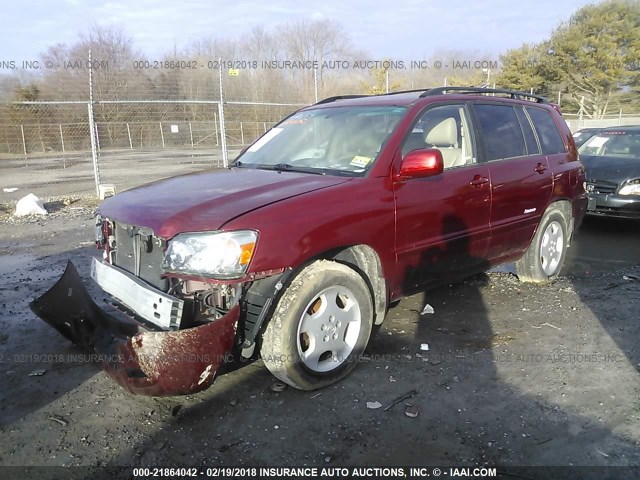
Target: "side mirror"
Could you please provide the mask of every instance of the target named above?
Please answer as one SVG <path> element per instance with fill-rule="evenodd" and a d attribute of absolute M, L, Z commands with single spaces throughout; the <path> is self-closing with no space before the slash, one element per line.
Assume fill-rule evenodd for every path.
<path fill-rule="evenodd" d="M 444 169 L 444 163 L 441 151 L 437 149 L 421 149 L 408 152 L 403 159 L 399 175 L 399 180 L 405 180 L 413 178 L 422 178 L 435 176 L 441 174 Z"/>

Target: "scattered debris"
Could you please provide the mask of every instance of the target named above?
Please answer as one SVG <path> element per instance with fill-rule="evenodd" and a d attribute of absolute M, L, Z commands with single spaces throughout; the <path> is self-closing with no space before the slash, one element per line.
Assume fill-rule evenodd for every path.
<path fill-rule="evenodd" d="M 45 369 L 35 369 L 28 375 L 31 376 L 41 376 L 45 374 L 47 370 Z"/>
<path fill-rule="evenodd" d="M 389 382 L 395 383 L 397 381 L 394 376 L 390 375 L 389 378 Z"/>
<path fill-rule="evenodd" d="M 424 351 L 429 351 L 429 345 L 426 343 L 422 343 L 420 347 L 421 350 Z"/>
<path fill-rule="evenodd" d="M 326 463 L 330 463 L 332 459 L 332 457 L 330 456 L 326 456 L 324 460 Z"/>
<path fill-rule="evenodd" d="M 65 427 L 70 424 L 63 418 L 57 415 L 51 415 L 47 417 L 48 419 L 58 423 L 64 427 Z"/>
<path fill-rule="evenodd" d="M 270 388 L 273 392 L 282 392 L 287 389 L 287 385 L 281 382 L 276 382 L 272 384 Z"/>
<path fill-rule="evenodd" d="M 442 333 L 450 335 L 455 335 L 454 333 L 450 331 L 446 328 L 437 328 L 436 330 Z"/>
<path fill-rule="evenodd" d="M 7 188 L 3 188 L 3 191 L 7 193 L 12 193 L 18 190 L 18 188 L 14 187 L 9 187 Z"/>
<path fill-rule="evenodd" d="M 386 411 L 390 410 L 392 407 L 399 403 L 412 397 L 419 392 L 416 392 L 418 391 L 414 389 L 399 397 L 394 400 L 386 407 L 383 409 Z"/>
<path fill-rule="evenodd" d="M 238 400 L 237 399 L 233 399 L 228 403 L 232 406 L 236 406 L 238 404 Z"/>
<path fill-rule="evenodd" d="M 635 275 L 623 275 L 623 279 L 629 281 L 640 281 L 640 277 L 639 277 Z"/>
<path fill-rule="evenodd" d="M 30 193 L 24 197 L 19 200 L 16 205 L 16 210 L 13 216 L 20 217 L 30 215 L 48 215 L 48 213 L 44 206 L 43 200 L 38 197 L 32 193 Z"/>
<path fill-rule="evenodd" d="M 532 324 L 532 328 L 536 328 L 538 329 L 544 327 L 542 326 L 547 326 L 561 331 L 562 329 L 547 322 L 546 322 L 539 324 L 539 326 L 533 326 Z"/>
<path fill-rule="evenodd" d="M 231 448 L 235 446 L 240 445 L 242 442 L 242 440 L 229 444 L 223 445 L 222 446 L 218 448 L 218 452 L 223 453 L 227 451 Z"/>
<path fill-rule="evenodd" d="M 421 409 L 419 407 L 412 405 L 407 405 L 405 409 L 405 415 L 408 417 L 413 418 L 417 417 L 420 413 Z"/>
<path fill-rule="evenodd" d="M 382 405 L 380 402 L 376 401 L 374 402 L 367 402 L 366 405 L 368 409 L 378 409 L 382 407 Z"/>
<path fill-rule="evenodd" d="M 179 412 L 180 412 L 182 408 L 182 404 L 178 404 L 174 406 L 172 410 L 172 415 L 173 417 L 177 416 Z"/>
<path fill-rule="evenodd" d="M 598 449 L 595 450 L 602 455 L 607 458 L 609 457 L 609 455 L 605 453 Z"/>
<path fill-rule="evenodd" d="M 309 398 L 313 399 L 316 398 L 321 395 L 322 395 L 322 392 L 319 392 L 314 395 Z"/>
<path fill-rule="evenodd" d="M 430 304 L 426 304 L 423 309 L 420 313 L 420 315 L 430 314 L 434 314 L 434 309 Z"/>

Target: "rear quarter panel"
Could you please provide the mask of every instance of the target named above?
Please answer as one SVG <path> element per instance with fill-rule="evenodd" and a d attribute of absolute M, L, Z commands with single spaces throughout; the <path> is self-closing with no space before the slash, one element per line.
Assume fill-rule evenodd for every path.
<path fill-rule="evenodd" d="M 568 126 L 560 114 L 554 111 L 553 116 L 555 122 L 563 138 L 564 143 L 567 148 L 567 153 L 560 154 L 548 155 L 548 161 L 554 177 L 554 186 L 551 199 L 551 203 L 561 200 L 567 200 L 571 202 L 572 206 L 574 221 L 574 229 L 578 227 L 585 215 L 588 201 L 588 196 L 584 188 L 585 176 L 585 171 L 583 166 L 580 161 L 574 139 Z"/>

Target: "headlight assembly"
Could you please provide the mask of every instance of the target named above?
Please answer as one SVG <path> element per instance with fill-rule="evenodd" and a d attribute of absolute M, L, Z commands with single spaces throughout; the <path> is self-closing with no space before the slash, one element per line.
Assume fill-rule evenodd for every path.
<path fill-rule="evenodd" d="M 621 195 L 640 195 L 640 179 L 636 179 L 626 183 L 618 192 Z"/>
<path fill-rule="evenodd" d="M 257 240 L 258 232 L 247 230 L 242 231 L 191 233 L 179 234 L 169 241 L 163 264 L 163 271 L 170 273 L 177 273 L 223 279 L 231 279 L 241 277 L 245 272 L 252 258 Z"/>

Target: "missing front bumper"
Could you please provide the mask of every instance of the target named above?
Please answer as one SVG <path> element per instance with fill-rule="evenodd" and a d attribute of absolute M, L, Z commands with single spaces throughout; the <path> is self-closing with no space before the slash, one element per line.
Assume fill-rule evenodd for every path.
<path fill-rule="evenodd" d="M 95 352 L 102 368 L 123 387 L 133 393 L 157 396 L 182 395 L 200 391 L 210 386 L 219 367 L 230 357 L 234 344 L 240 309 L 237 304 L 226 315 L 206 325 L 182 330 L 159 332 L 144 331 L 139 324 L 131 320 L 117 318 L 105 312 L 93 301 L 73 264 L 69 261 L 63 275 L 50 290 L 29 304 L 33 312 L 75 344 Z"/>

